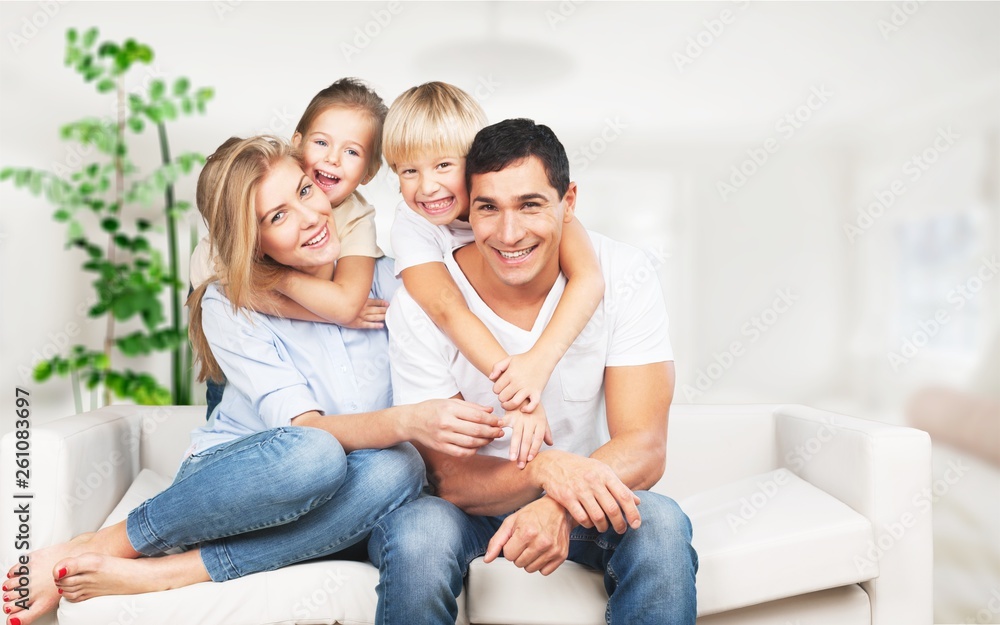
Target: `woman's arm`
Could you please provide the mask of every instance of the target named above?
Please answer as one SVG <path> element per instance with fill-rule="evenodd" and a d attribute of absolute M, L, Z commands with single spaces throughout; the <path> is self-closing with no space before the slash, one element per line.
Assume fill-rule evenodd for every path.
<path fill-rule="evenodd" d="M 477 449 L 504 435 L 499 426 L 500 418 L 492 414 L 492 408 L 458 399 L 424 401 L 417 404 L 402 405 L 366 413 L 335 415 L 324 415 L 317 411 L 309 411 L 292 419 L 291 425 L 322 429 L 334 435 L 347 453 L 357 449 L 383 449 L 408 441 L 448 456 L 468 457 L 475 454 Z"/>

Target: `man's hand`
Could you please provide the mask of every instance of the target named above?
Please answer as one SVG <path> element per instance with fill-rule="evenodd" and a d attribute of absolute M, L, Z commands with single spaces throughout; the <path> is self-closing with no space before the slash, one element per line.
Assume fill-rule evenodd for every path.
<path fill-rule="evenodd" d="M 505 426 L 512 426 L 512 432 L 509 451 L 509 459 L 513 462 L 517 462 L 519 468 L 523 468 L 537 456 L 543 442 L 552 445 L 553 441 L 551 431 L 547 421 L 545 409 L 540 404 L 534 412 L 530 413 L 519 410 L 507 410 L 503 420 Z"/>
<path fill-rule="evenodd" d="M 545 491 L 546 495 L 562 505 L 577 523 L 585 527 L 595 527 L 600 531 L 606 531 L 610 525 L 620 534 L 625 532 L 628 527 L 638 528 L 641 520 L 637 506 L 641 501 L 618 477 L 611 467 L 601 461 L 558 450 L 547 450 L 539 455 L 531 464 L 529 468 L 536 484 Z"/>
<path fill-rule="evenodd" d="M 464 457 L 474 455 L 479 448 L 502 436 L 504 431 L 500 428 L 500 418 L 492 414 L 493 408 L 457 399 L 441 399 L 424 401 L 413 406 L 412 415 L 409 419 L 409 438 L 430 449 L 454 456 Z"/>
<path fill-rule="evenodd" d="M 490 563 L 503 552 L 504 557 L 529 573 L 539 571 L 544 575 L 548 575 L 558 568 L 567 558 L 569 547 L 569 537 L 572 524 L 564 508 L 548 497 L 542 497 L 508 516 L 488 544 L 484 562 Z"/>
<path fill-rule="evenodd" d="M 342 326 L 355 329 L 380 329 L 384 327 L 384 321 L 389 303 L 385 300 L 368 298 L 358 316 L 351 322 Z"/>

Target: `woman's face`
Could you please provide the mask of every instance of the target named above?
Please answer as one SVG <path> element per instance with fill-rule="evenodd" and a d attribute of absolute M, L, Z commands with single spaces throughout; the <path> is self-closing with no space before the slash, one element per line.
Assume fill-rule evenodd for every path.
<path fill-rule="evenodd" d="M 292 157 L 285 157 L 274 165 L 258 187 L 255 200 L 262 253 L 279 263 L 319 277 L 330 279 L 341 248 L 336 232 L 329 200 L 317 190 L 313 181 Z"/>

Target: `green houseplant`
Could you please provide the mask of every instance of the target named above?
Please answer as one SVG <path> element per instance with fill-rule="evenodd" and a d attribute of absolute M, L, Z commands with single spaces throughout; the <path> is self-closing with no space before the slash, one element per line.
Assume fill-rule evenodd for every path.
<path fill-rule="evenodd" d="M 83 271 L 93 275 L 96 300 L 87 315 L 105 320 L 105 334 L 102 346 L 74 345 L 68 352 L 37 363 L 32 374 L 38 382 L 56 375 L 71 377 L 77 411 L 82 411 L 82 386 L 93 391 L 103 384 L 103 403 L 111 403 L 112 395 L 142 404 L 191 404 L 191 357 L 182 303 L 188 282 L 179 275 L 180 242 L 178 221 L 191 204 L 175 197 L 174 184 L 180 176 L 194 172 L 205 158 L 193 151 L 171 156 L 167 125 L 185 116 L 202 113 L 214 94 L 211 88 L 193 89 L 188 78 L 177 78 L 170 84 L 161 79 L 147 80 L 142 88 L 126 91 L 126 75 L 153 61 L 153 49 L 134 40 L 99 42 L 96 27 L 81 34 L 74 29 L 67 30 L 65 63 L 104 96 L 114 98 L 115 114 L 105 118 L 85 118 L 60 127 L 61 139 L 76 143 L 94 159 L 73 169 L 61 165 L 54 171 L 9 167 L 0 170 L 0 177 L 54 204 L 54 220 L 66 224 L 66 247 L 80 252 Z M 148 372 L 134 371 L 118 362 L 118 356 L 132 357 L 159 352 L 170 353 L 170 382 L 164 385 Z M 158 166 L 144 175 L 131 159 L 129 145 L 138 135 L 155 130 L 161 155 Z M 141 329 L 122 334 L 118 324 L 139 318 Z M 149 208 L 159 203 L 161 218 L 151 218 Z M 189 242 L 182 247 L 187 254 L 191 248 Z"/>

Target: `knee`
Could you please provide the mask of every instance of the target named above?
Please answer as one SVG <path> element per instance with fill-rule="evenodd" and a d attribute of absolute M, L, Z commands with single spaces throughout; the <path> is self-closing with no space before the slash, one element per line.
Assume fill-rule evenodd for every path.
<path fill-rule="evenodd" d="M 460 517 L 465 514 L 452 504 L 437 497 L 425 496 L 405 504 L 382 519 L 376 526 L 370 546 L 378 549 L 379 553 L 371 553 L 373 562 L 379 562 L 389 558 L 397 562 L 416 562 L 430 569 L 438 561 L 457 563 L 457 554 L 453 551 L 462 544 Z"/>
<path fill-rule="evenodd" d="M 639 507 L 641 518 L 641 526 L 636 530 L 630 530 L 622 541 L 638 546 L 638 553 L 646 554 L 656 558 L 677 558 L 683 556 L 694 555 L 691 547 L 692 527 L 688 517 L 673 499 L 654 493 L 641 491 L 637 493 L 642 501 Z"/>
<path fill-rule="evenodd" d="M 328 495 L 337 491 L 346 479 L 347 471 L 347 464 L 345 451 L 337 439 L 331 434 L 323 430 L 307 427 L 292 427 L 285 430 L 281 435 L 281 452 L 295 467 L 283 472 L 282 478 L 288 482 L 285 486 L 289 495 Z"/>
<path fill-rule="evenodd" d="M 405 490 L 411 497 L 415 497 L 423 488 L 425 473 L 425 464 L 419 453 L 411 443 L 405 443 L 385 450 L 381 452 L 385 457 L 384 470 L 386 483 L 398 485 L 398 489 Z"/>

